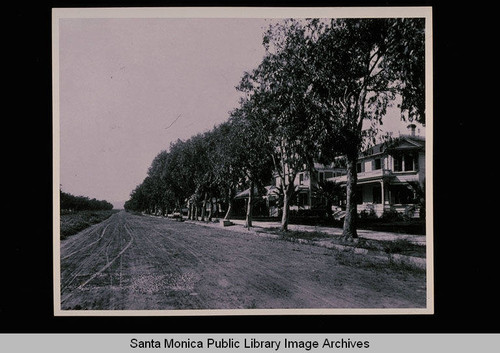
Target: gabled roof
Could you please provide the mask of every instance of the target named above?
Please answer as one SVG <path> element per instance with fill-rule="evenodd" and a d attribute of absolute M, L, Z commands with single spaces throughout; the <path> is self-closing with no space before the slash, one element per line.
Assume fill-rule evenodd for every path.
<path fill-rule="evenodd" d="M 388 145 L 386 149 L 388 151 L 394 150 L 417 149 L 425 149 L 425 138 L 418 136 L 403 135 Z"/>
<path fill-rule="evenodd" d="M 367 149 L 361 153 L 361 157 L 366 157 L 374 155 L 381 154 L 385 152 L 390 153 L 390 152 L 406 150 L 421 150 L 425 149 L 425 138 L 420 136 L 402 135 L 400 137 L 389 140 L 375 145 Z"/>

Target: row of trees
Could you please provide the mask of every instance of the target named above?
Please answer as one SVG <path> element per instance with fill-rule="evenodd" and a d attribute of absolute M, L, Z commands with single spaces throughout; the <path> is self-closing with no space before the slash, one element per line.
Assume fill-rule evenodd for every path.
<path fill-rule="evenodd" d="M 285 20 L 269 27 L 263 38 L 266 54 L 258 67 L 244 74 L 237 88 L 242 94 L 239 107 L 230 113 L 227 122 L 215 127 L 212 131 L 195 136 L 186 141 L 177 141 L 155 158 L 143 183 L 134 190 L 126 206 L 132 209 L 142 209 L 180 207 L 186 199 L 192 207 L 215 196 L 227 201 L 229 212 L 234 190 L 243 185 L 250 189 L 247 211 L 247 226 L 251 226 L 251 210 L 253 190 L 263 186 L 273 172 L 279 177 L 283 207 L 282 218 L 282 229 L 287 230 L 289 204 L 296 187 L 293 183 L 298 172 L 312 168 L 313 162 L 332 163 L 339 155 L 345 158 L 347 168 L 346 211 L 343 234 L 347 238 L 357 237 L 355 192 L 357 183 L 356 166 L 359 152 L 374 140 L 387 109 L 399 95 L 403 102 L 399 105 L 402 119 L 425 123 L 425 20 L 420 18 L 375 19 Z M 191 208 L 191 217 L 198 207 Z"/>
<path fill-rule="evenodd" d="M 88 211 L 109 210 L 113 210 L 113 205 L 107 201 L 103 200 L 98 200 L 94 198 L 90 199 L 89 197 L 83 196 L 75 196 L 69 193 L 64 192 L 60 189 L 60 207 L 61 211 Z"/>
<path fill-rule="evenodd" d="M 130 199 L 125 203 L 125 209 L 164 215 L 173 211 L 188 207 L 188 218 L 196 220 L 199 216 L 203 220 L 211 218 L 212 214 L 205 214 L 207 204 L 215 199 L 226 208 L 225 219 L 230 219 L 236 191 L 247 187 L 251 190 L 262 189 L 270 179 L 273 167 L 270 155 L 269 144 L 263 139 L 265 135 L 255 126 L 248 123 L 238 109 L 232 112 L 229 120 L 215 127 L 211 131 L 196 135 L 185 141 L 179 140 L 170 144 L 169 150 L 160 152 L 153 161 L 143 182 L 132 191 Z M 252 216 L 251 211 L 253 203 L 251 191 L 248 205 L 247 226 L 252 226 Z"/>

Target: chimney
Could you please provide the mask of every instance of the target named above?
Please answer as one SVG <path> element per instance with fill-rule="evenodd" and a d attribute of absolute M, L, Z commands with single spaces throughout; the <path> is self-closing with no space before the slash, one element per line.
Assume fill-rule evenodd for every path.
<path fill-rule="evenodd" d="M 409 124 L 407 127 L 409 131 L 410 136 L 415 136 L 416 125 L 414 124 Z"/>

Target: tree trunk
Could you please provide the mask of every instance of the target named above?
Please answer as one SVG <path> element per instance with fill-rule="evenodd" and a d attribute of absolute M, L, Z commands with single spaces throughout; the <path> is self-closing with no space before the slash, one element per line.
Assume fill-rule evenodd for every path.
<path fill-rule="evenodd" d="M 289 208 L 294 186 L 291 182 L 285 189 L 284 191 L 283 204 L 283 208 L 281 224 L 281 230 L 284 231 L 288 231 L 289 215 Z"/>
<path fill-rule="evenodd" d="M 201 216 L 201 221 L 205 221 L 206 210 L 207 198 L 208 197 L 206 192 L 205 191 L 204 198 L 202 203 Z"/>
<path fill-rule="evenodd" d="M 230 220 L 232 214 L 233 202 L 234 195 L 234 191 L 231 187 L 229 191 L 228 203 L 228 207 L 226 213 L 224 217 L 224 220 Z"/>
<path fill-rule="evenodd" d="M 210 197 L 208 202 L 209 204 L 209 212 L 207 217 L 208 221 L 211 221 L 212 220 L 213 206 L 213 202 L 212 197 Z"/>
<path fill-rule="evenodd" d="M 191 219 L 192 203 L 189 201 L 188 200 L 187 207 L 188 211 L 187 215 L 187 219 L 190 220 L 191 220 Z"/>
<path fill-rule="evenodd" d="M 327 217 L 330 221 L 333 217 L 333 215 L 332 208 L 333 202 L 329 199 L 328 198 L 326 206 L 327 210 L 326 209 L 327 213 Z"/>
<path fill-rule="evenodd" d="M 194 201 L 192 201 L 190 206 L 191 208 L 190 217 L 191 215 L 190 220 L 194 220 L 195 214 L 195 208 L 196 206 Z"/>
<path fill-rule="evenodd" d="M 346 196 L 346 212 L 344 220 L 343 231 L 342 237 L 347 240 L 351 240 L 358 237 L 356 227 L 357 211 L 356 196 L 357 174 L 356 166 L 357 162 L 357 156 L 354 154 L 347 156 L 347 173 Z"/>
<path fill-rule="evenodd" d="M 219 218 L 221 217 L 219 217 L 220 201 L 218 197 L 217 197 L 215 201 L 215 212 L 214 217 L 218 219 Z"/>
<path fill-rule="evenodd" d="M 249 195 L 248 199 L 246 216 L 245 225 L 246 228 L 248 228 L 252 227 L 252 223 L 253 199 L 253 191 L 254 185 L 252 181 L 250 181 Z"/>

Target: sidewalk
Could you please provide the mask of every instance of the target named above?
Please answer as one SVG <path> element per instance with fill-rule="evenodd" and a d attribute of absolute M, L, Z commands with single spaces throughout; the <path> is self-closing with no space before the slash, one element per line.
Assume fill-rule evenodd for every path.
<path fill-rule="evenodd" d="M 416 235 L 395 233 L 358 229 L 357 231 L 360 238 L 391 241 L 404 239 L 416 244 L 425 245 L 426 243 L 426 235 Z M 316 232 L 315 231 L 337 236 L 339 236 L 343 233 L 341 228 L 314 226 L 290 224 L 288 226 L 289 230 Z M 280 222 L 269 222 L 251 221 L 254 228 L 259 228 L 264 229 L 275 228 L 279 229 L 281 225 Z M 243 227 L 245 222 L 244 220 L 230 220 L 235 224 Z"/>
<path fill-rule="evenodd" d="M 415 244 L 424 245 L 426 244 L 426 235 L 418 235 L 397 233 L 358 229 L 357 231 L 360 238 L 375 240 L 389 241 L 402 240 L 407 240 Z M 251 231 L 256 232 L 263 232 L 270 229 L 280 229 L 281 225 L 281 222 L 261 221 L 252 221 L 252 228 L 249 230 L 244 227 L 245 220 L 238 220 L 232 219 L 231 221 L 234 225 L 223 227 L 217 222 L 186 221 L 198 224 L 202 224 L 219 228 L 224 228 L 237 231 L 242 231 L 247 232 Z M 290 230 L 313 232 L 320 232 L 335 236 L 339 236 L 343 233 L 341 228 L 318 226 L 288 224 L 289 231 Z"/>

